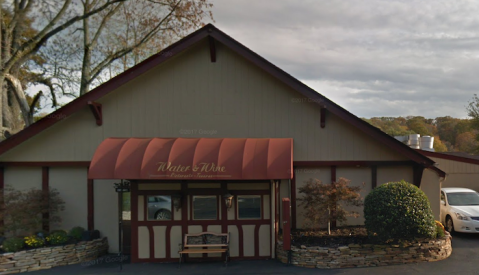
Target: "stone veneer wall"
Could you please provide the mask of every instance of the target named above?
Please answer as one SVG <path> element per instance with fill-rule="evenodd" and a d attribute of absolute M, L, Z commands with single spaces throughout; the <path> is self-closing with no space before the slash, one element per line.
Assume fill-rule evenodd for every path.
<path fill-rule="evenodd" d="M 402 246 L 396 245 L 351 244 L 347 246 L 341 246 L 336 248 L 324 247 L 307 247 L 303 245 L 299 248 L 292 245 L 292 259 L 291 263 L 296 266 L 311 268 L 342 268 L 361 267 L 380 266 L 410 263 L 437 261 L 445 259 L 452 253 L 451 236 L 447 235 L 446 237 L 434 240 L 424 240 Z M 277 258 L 284 263 L 288 263 L 288 252 L 283 250 L 281 240 L 276 247 Z"/>
<path fill-rule="evenodd" d="M 106 237 L 95 240 L 61 246 L 39 248 L 12 253 L 8 253 L 0 254 L 0 274 L 10 274 L 34 271 L 45 269 L 49 269 L 56 266 L 61 266 L 85 262 L 93 260 L 107 253 L 108 251 L 108 242 Z"/>

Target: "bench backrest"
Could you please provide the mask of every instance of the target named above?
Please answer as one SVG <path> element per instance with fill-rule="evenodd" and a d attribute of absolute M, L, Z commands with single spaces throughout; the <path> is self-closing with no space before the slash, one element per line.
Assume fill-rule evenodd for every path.
<path fill-rule="evenodd" d="M 218 246 L 228 246 L 229 242 L 229 233 L 202 232 L 198 234 L 185 234 L 184 239 L 184 247 L 197 247 Z"/>

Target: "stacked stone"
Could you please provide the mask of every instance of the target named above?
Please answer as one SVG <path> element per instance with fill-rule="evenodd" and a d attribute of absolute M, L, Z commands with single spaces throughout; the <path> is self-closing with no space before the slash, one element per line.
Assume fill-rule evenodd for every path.
<path fill-rule="evenodd" d="M 107 253 L 108 249 L 108 242 L 106 237 L 88 242 L 81 242 L 77 244 L 72 244 L 48 248 L 40 248 L 12 253 L 0 254 L 0 275 L 34 271 L 44 269 L 50 269 L 51 267 L 76 264 L 97 258 Z"/>
<path fill-rule="evenodd" d="M 291 263 L 296 266 L 311 268 L 340 268 L 363 267 L 391 265 L 435 261 L 446 259 L 452 253 L 451 238 L 449 234 L 445 237 L 440 239 L 430 240 L 418 240 L 412 243 L 401 245 L 384 245 L 362 244 L 352 244 L 335 248 L 329 247 L 307 247 L 303 245 L 299 248 L 292 245 L 292 252 Z M 282 250 L 282 243 L 278 242 L 276 249 L 278 259 L 284 263 L 288 263 L 288 252 Z"/>

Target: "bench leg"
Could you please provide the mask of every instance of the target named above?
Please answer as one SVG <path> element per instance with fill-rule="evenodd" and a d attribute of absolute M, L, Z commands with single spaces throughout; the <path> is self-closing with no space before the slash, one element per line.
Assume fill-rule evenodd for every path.
<path fill-rule="evenodd" d="M 229 254 L 229 250 L 228 249 L 225 253 L 225 267 L 227 267 Z"/>

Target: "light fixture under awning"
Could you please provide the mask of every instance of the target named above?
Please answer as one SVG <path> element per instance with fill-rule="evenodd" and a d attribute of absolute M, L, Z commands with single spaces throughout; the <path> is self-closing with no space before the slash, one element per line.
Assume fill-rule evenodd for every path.
<path fill-rule="evenodd" d="M 88 179 L 146 179 L 150 180 L 155 179 L 180 180 L 184 179 L 193 180 L 253 180 L 292 179 L 293 147 L 293 140 L 289 138 L 108 138 L 101 143 L 95 152 L 91 162 L 88 174 Z"/>

